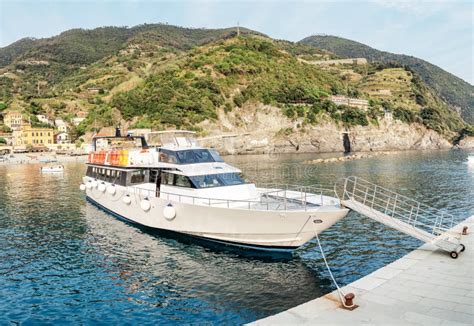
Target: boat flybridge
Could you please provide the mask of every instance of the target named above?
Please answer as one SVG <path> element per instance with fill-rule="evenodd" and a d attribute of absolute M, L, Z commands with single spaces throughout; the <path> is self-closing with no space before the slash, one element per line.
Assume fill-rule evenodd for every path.
<path fill-rule="evenodd" d="M 341 206 L 339 201 L 334 195 L 334 190 L 326 190 L 319 187 L 296 187 L 272 185 L 259 186 L 244 179 L 240 170 L 224 162 L 215 150 L 201 147 L 196 140 L 192 131 L 166 131 L 152 134 L 148 139 L 157 138 L 156 146 L 149 146 L 145 138 L 132 136 L 96 137 L 92 140 L 94 151 L 89 154 L 87 173 L 81 185 L 89 201 L 115 216 L 128 222 L 178 235 L 246 249 L 290 253 L 347 215 L 349 210 Z"/>

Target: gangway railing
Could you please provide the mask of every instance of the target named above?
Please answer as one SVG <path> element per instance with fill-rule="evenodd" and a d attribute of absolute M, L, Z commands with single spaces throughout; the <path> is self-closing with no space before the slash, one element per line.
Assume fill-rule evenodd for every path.
<path fill-rule="evenodd" d="M 462 234 L 449 231 L 455 224 L 455 220 L 453 215 L 420 202 L 398 193 L 357 177 L 352 176 L 344 179 L 342 189 L 340 183 L 336 183 L 335 187 L 335 191 L 343 205 L 368 217 L 427 243 L 431 243 L 444 250 L 450 252 L 452 258 L 457 258 L 459 252 L 464 251 L 465 247 L 460 243 Z"/>

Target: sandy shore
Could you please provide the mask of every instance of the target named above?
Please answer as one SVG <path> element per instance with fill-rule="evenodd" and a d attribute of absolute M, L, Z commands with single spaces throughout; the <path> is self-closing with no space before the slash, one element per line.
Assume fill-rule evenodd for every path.
<path fill-rule="evenodd" d="M 4 165 L 27 164 L 40 164 L 42 163 L 47 164 L 47 161 L 51 161 L 60 163 L 65 162 L 83 162 L 87 161 L 88 156 L 86 155 L 77 156 L 61 155 L 57 155 L 53 153 L 20 153 L 16 154 L 10 155 L 5 156 L 6 160 L 4 161 L 0 161 L 0 166 Z"/>

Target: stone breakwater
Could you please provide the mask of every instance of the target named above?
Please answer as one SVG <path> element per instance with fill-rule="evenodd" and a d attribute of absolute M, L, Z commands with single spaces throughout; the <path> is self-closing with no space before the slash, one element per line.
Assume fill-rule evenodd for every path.
<path fill-rule="evenodd" d="M 355 160 L 367 158 L 370 158 L 378 156 L 383 156 L 393 154 L 396 152 L 376 152 L 374 153 L 364 153 L 356 154 L 340 157 L 334 158 L 320 159 L 308 160 L 303 163 L 307 164 L 311 164 L 330 163 Z"/>

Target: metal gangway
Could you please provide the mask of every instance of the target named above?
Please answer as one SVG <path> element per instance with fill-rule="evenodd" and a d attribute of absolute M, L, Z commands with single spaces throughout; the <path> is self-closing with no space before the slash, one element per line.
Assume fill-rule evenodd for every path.
<path fill-rule="evenodd" d="M 432 244 L 443 250 L 449 252 L 452 258 L 457 258 L 459 253 L 465 250 L 464 245 L 460 243 L 461 239 L 461 233 L 449 230 L 455 225 L 454 216 L 445 212 L 419 202 L 410 198 L 357 177 L 352 176 L 343 179 L 343 188 L 340 183 L 336 183 L 335 190 L 340 200 L 342 205 L 385 225 L 418 239 L 426 243 Z"/>

